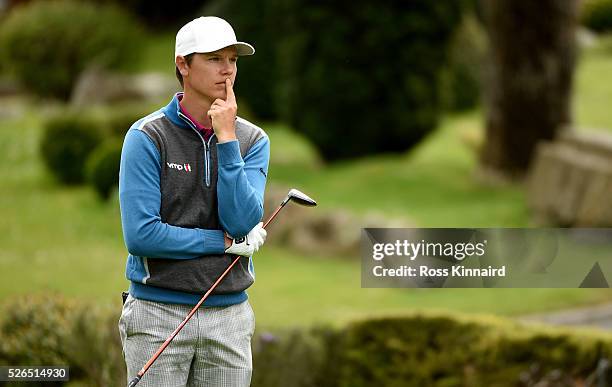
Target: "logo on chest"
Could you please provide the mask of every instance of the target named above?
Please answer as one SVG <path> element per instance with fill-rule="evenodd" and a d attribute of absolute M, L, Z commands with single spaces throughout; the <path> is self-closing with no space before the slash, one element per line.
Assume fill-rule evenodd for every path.
<path fill-rule="evenodd" d="M 192 171 L 191 167 L 189 163 L 182 164 L 172 163 L 167 162 L 166 165 L 167 163 L 168 168 L 173 169 L 180 171 L 192 172 L 190 171 Z"/>

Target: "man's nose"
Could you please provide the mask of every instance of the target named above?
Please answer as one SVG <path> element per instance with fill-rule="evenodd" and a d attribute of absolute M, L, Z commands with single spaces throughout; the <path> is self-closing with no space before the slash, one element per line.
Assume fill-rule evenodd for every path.
<path fill-rule="evenodd" d="M 227 60 L 223 62 L 223 65 L 221 70 L 223 75 L 229 75 L 233 73 L 233 63 L 232 63 L 228 60 Z"/>

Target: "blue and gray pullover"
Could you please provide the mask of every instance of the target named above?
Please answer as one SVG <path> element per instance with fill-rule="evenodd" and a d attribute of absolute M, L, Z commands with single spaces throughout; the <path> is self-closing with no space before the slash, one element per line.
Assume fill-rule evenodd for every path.
<path fill-rule="evenodd" d="M 215 134 L 205 141 L 192 121 L 179 109 L 180 92 L 163 108 L 141 119 L 132 125 L 125 137 L 121 157 L 119 193 L 124 240 L 129 253 L 126 268 L 126 277 L 131 281 L 130 292 L 134 297 L 159 302 L 195 305 L 234 258 L 224 253 L 224 231 L 236 238 L 246 235 L 263 217 L 263 199 L 269 160 L 269 138 L 262 129 L 241 118 L 236 119 L 236 140 L 218 144 Z M 252 258 L 243 257 L 206 301 L 204 306 L 221 306 L 239 303 L 247 299 L 246 290 L 255 280 Z"/>

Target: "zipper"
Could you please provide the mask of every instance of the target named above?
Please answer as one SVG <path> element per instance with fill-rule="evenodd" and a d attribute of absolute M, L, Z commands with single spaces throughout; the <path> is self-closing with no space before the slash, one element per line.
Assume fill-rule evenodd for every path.
<path fill-rule="evenodd" d="M 211 152 L 210 151 L 210 143 L 212 139 L 212 138 L 217 135 L 213 131 L 213 133 L 209 138 L 205 145 L 205 157 L 207 158 L 206 163 L 206 183 L 207 187 L 210 187 L 210 169 L 209 167 L 211 163 L 210 156 Z"/>
<path fill-rule="evenodd" d="M 186 117 L 183 113 L 179 111 L 178 114 L 196 133 L 204 146 L 204 153 L 205 175 L 205 183 L 206 187 L 210 187 L 210 163 L 209 148 L 210 142 L 215 134 L 213 133 L 207 143 L 204 139 L 200 133 L 195 126 L 188 117 Z"/>

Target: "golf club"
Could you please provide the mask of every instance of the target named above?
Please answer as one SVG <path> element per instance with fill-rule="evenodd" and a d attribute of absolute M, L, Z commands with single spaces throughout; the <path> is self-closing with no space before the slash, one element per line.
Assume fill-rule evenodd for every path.
<path fill-rule="evenodd" d="M 229 272 L 242 256 L 237 256 L 223 273 L 218 278 L 200 300 L 189 313 L 186 317 L 170 335 L 151 358 L 147 362 L 137 374 L 138 375 L 129 382 L 128 387 L 135 387 L 143 376 L 174 338 L 182 329 L 202 304 Z M 277 215 L 286 204 L 292 201 L 299 205 L 311 207 L 317 205 L 316 201 L 300 191 L 296 189 L 291 189 L 285 198 L 262 227 L 265 228 Z"/>

